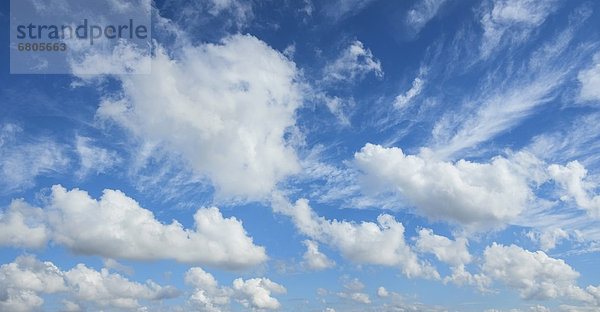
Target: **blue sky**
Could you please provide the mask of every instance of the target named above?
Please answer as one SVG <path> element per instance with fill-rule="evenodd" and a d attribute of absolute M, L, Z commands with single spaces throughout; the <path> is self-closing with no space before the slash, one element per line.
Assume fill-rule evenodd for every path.
<path fill-rule="evenodd" d="M 159 0 L 152 1 L 152 55 L 125 49 L 97 55 L 72 66 L 71 75 L 10 75 L 8 49 L 3 51 L 0 99 L 0 311 L 595 311 L 600 309 L 600 82 L 600 3 L 594 1 L 532 0 L 315 1 Z M 150 62 L 150 74 L 110 73 L 125 68 L 143 68 Z M 7 28 L 11 17 L 8 0 L 1 4 L 0 17 Z M 0 34 L 8 46 L 8 32 Z"/>

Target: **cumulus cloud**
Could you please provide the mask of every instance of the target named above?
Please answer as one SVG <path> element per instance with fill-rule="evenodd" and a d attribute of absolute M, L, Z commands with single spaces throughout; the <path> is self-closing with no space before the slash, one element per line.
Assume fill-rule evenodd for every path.
<path fill-rule="evenodd" d="M 199 308 L 203 311 L 220 311 L 228 305 L 233 299 L 247 308 L 263 310 L 265 309 L 272 310 L 277 309 L 281 306 L 278 300 L 270 295 L 273 293 L 278 294 L 282 294 L 286 293 L 286 288 L 266 278 L 255 278 L 244 281 L 242 278 L 238 278 L 233 281 L 233 287 L 219 286 L 217 280 L 209 273 L 198 267 L 193 267 L 186 272 L 185 279 L 185 283 L 193 288 L 193 292 L 188 301 L 191 306 Z"/>
<path fill-rule="evenodd" d="M 436 160 L 433 156 L 426 153 L 419 155 L 407 155 L 399 148 L 385 148 L 379 145 L 367 144 L 355 155 L 354 165 L 363 172 L 365 185 L 378 191 L 392 190 L 417 207 L 419 212 L 434 220 L 441 219 L 457 223 L 475 229 L 485 229 L 491 226 L 498 226 L 518 215 L 525 207 L 533 196 L 528 184 L 527 177 L 520 172 L 521 168 L 505 158 L 498 156 L 489 163 L 478 163 L 462 160 L 453 163 Z"/>
<path fill-rule="evenodd" d="M 587 302 L 593 302 L 593 297 L 575 284 L 579 274 L 562 260 L 551 258 L 541 251 L 531 252 L 514 245 L 508 246 L 494 243 L 484 250 L 484 263 L 482 267 L 483 272 L 489 276 L 502 282 L 508 286 L 519 291 L 521 298 L 542 300 L 566 296 L 570 299 Z"/>
<path fill-rule="evenodd" d="M 417 233 L 419 234 L 417 238 L 416 245 L 417 250 L 434 254 L 438 260 L 454 265 L 465 264 L 471 262 L 472 257 L 468 250 L 468 242 L 466 238 L 460 237 L 453 241 L 446 237 L 434 234 L 431 229 L 422 229 Z"/>
<path fill-rule="evenodd" d="M 385 287 L 381 286 L 379 287 L 378 287 L 377 291 L 377 295 L 380 297 L 385 297 L 389 296 L 389 292 L 387 291 Z"/>
<path fill-rule="evenodd" d="M 346 81 L 351 82 L 362 79 L 372 71 L 376 77 L 382 77 L 383 73 L 380 61 L 375 59 L 370 49 L 364 47 L 364 44 L 360 41 L 356 40 L 349 45 L 334 62 L 327 65 L 324 69 L 325 81 Z"/>
<path fill-rule="evenodd" d="M 301 103 L 296 66 L 284 56 L 253 36 L 235 35 L 224 39 L 220 44 L 205 44 L 198 46 L 185 45 L 176 53 L 168 54 L 162 47 L 157 48 L 152 63 L 152 75 L 119 75 L 123 88 L 123 98 L 105 98 L 96 113 L 100 118 L 113 120 L 128 130 L 137 138 L 143 141 L 158 144 L 162 151 L 172 151 L 175 155 L 179 155 L 198 173 L 205 175 L 213 182 L 219 194 L 226 196 L 260 197 L 271 191 L 276 183 L 299 169 L 295 151 L 284 138 L 285 134 L 295 126 L 295 111 Z"/>
<path fill-rule="evenodd" d="M 347 221 L 329 220 L 318 216 L 312 209 L 306 199 L 299 199 L 294 206 L 282 198 L 275 198 L 272 204 L 274 211 L 290 216 L 294 224 L 299 231 L 315 240 L 329 245 L 339 250 L 344 257 L 357 263 L 374 264 L 399 267 L 407 277 L 422 277 L 439 279 L 439 273 L 430 265 L 419 260 L 416 254 L 406 242 L 404 236 L 404 226 L 395 220 L 393 216 L 387 214 L 383 214 L 377 217 L 377 223 L 371 222 L 356 223 Z"/>
<path fill-rule="evenodd" d="M 52 186 L 51 205 L 47 208 L 49 223 L 53 230 L 53 241 L 64 245 L 74 252 L 111 258 L 143 260 L 174 259 L 183 263 L 205 264 L 227 269 L 242 269 L 254 266 L 266 259 L 264 247 L 256 246 L 243 228 L 242 223 L 234 217 L 224 218 L 217 208 L 201 208 L 194 215 L 195 229 L 184 229 L 182 225 L 175 220 L 170 224 L 163 224 L 156 220 L 152 212 L 139 206 L 137 202 L 119 191 L 105 190 L 100 200 L 93 199 L 84 191 L 76 189 L 68 191 L 61 186 Z"/>
<path fill-rule="evenodd" d="M 587 170 L 577 161 L 573 161 L 564 166 L 555 164 L 548 166 L 548 171 L 553 180 L 558 183 L 566 194 L 561 199 L 566 200 L 573 199 L 579 208 L 587 211 L 589 215 L 596 219 L 600 218 L 600 195 L 594 195 L 593 192 L 597 186 L 596 184 L 586 180 Z"/>
<path fill-rule="evenodd" d="M 309 270 L 313 270 L 317 271 L 329 268 L 335 266 L 335 262 L 331 260 L 324 254 L 319 251 L 317 242 L 309 240 L 304 240 L 303 243 L 307 249 L 303 256 L 304 261 L 303 263 Z"/>
<path fill-rule="evenodd" d="M 45 247 L 50 237 L 50 232 L 46 225 L 44 212 L 39 208 L 31 206 L 22 200 L 13 200 L 4 213 L 0 213 L 0 246 L 24 247 L 29 248 L 35 248 L 40 249 Z"/>
<path fill-rule="evenodd" d="M 22 200 L 15 200 L 0 217 L 0 245 L 7 245 L 16 247 L 43 248 L 50 239 L 55 243 L 63 245 L 75 253 L 121 259 L 146 260 L 172 259 L 184 263 L 209 265 L 230 270 L 246 269 L 267 260 L 264 247 L 255 245 L 252 238 L 248 236 L 241 222 L 234 217 L 224 218 L 219 209 L 215 207 L 198 209 L 194 215 L 194 229 L 184 229 L 180 223 L 174 220 L 169 224 L 163 224 L 155 218 L 152 212 L 139 206 L 137 202 L 117 190 L 106 190 L 99 200 L 91 198 L 87 192 L 77 189 L 69 191 L 59 185 L 54 185 L 49 200 L 49 205 L 43 210 L 29 205 Z M 107 260 L 109 267 L 129 271 L 112 260 Z"/>
<path fill-rule="evenodd" d="M 77 300 L 83 302 L 93 302 L 101 307 L 135 308 L 139 306 L 139 300 L 156 300 L 174 297 L 179 293 L 175 288 L 169 287 L 164 288 L 150 281 L 145 285 L 136 282 L 132 282 L 118 274 L 110 273 L 104 268 L 99 271 L 90 268 L 82 264 L 78 264 L 76 267 L 64 273 L 65 279 L 71 289 L 72 296 Z"/>
<path fill-rule="evenodd" d="M 50 262 L 41 262 L 33 256 L 19 256 L 14 262 L 0 266 L 0 306 L 2 311 L 29 311 L 41 307 L 45 301 L 38 295 L 66 291 L 67 287 L 64 280 L 64 274 L 60 269 Z"/>
<path fill-rule="evenodd" d="M 483 41 L 481 45 L 482 56 L 486 57 L 501 43 L 503 39 L 509 41 L 509 43 L 520 43 L 527 39 L 533 30 L 543 24 L 547 17 L 557 8 L 558 0 L 545 1 L 525 0 L 488 0 L 480 21 L 484 31 Z"/>
<path fill-rule="evenodd" d="M 170 286 L 162 287 L 149 280 L 146 285 L 130 281 L 117 274 L 111 274 L 105 269 L 97 271 L 80 264 L 68 271 L 63 271 L 51 262 L 42 262 L 30 255 L 17 257 L 13 263 L 3 264 L 0 269 L 0 309 L 8 311 L 30 311 L 38 309 L 45 303 L 41 295 L 59 293 L 72 297 L 76 301 L 67 300 L 65 304 L 66 308 L 76 309 L 81 306 L 77 303 L 92 303 L 100 307 L 133 308 L 140 307 L 139 300 L 157 300 L 178 296 L 178 291 Z"/>

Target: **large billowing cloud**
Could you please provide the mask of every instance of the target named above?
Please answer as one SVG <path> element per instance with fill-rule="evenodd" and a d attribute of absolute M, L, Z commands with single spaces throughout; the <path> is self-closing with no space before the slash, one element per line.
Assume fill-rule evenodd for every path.
<path fill-rule="evenodd" d="M 198 46 L 184 44 L 178 52 L 170 53 L 158 46 L 152 62 L 152 75 L 127 75 L 119 77 L 123 87 L 122 98 L 106 98 L 101 104 L 97 112 L 100 118 L 113 120 L 128 130 L 139 140 L 159 145 L 161 149 L 182 157 L 197 173 L 208 176 L 215 186 L 219 194 L 227 196 L 261 197 L 271 191 L 277 182 L 299 170 L 296 153 L 283 136 L 295 126 L 295 112 L 301 103 L 301 96 L 295 64 L 260 40 L 250 35 L 236 35 L 225 38 L 220 44 L 205 44 Z"/>
<path fill-rule="evenodd" d="M 49 206 L 43 209 L 32 207 L 19 200 L 13 201 L 6 213 L 0 218 L 1 234 L 0 244 L 18 247 L 42 248 L 50 238 L 55 243 L 62 244 L 75 253 L 121 259 L 146 260 L 172 259 L 185 263 L 207 265 L 232 270 L 238 270 L 253 267 L 267 259 L 264 247 L 255 245 L 252 238 L 248 236 L 241 222 L 234 217 L 225 218 L 216 207 L 198 209 L 194 216 L 195 229 L 186 229 L 176 220 L 169 224 L 164 224 L 155 218 L 152 212 L 139 206 L 137 202 L 116 190 L 106 190 L 99 200 L 91 198 L 87 192 L 77 189 L 69 191 L 61 186 L 57 185 L 52 187 Z"/>
<path fill-rule="evenodd" d="M 142 260 L 173 259 L 184 263 L 205 264 L 228 269 L 241 269 L 250 267 L 266 260 L 264 247 L 255 246 L 241 224 L 235 217 L 224 218 L 217 208 L 200 208 L 194 216 L 195 229 L 184 229 L 182 225 L 175 220 L 170 224 L 163 224 L 156 220 L 152 212 L 143 208 L 135 201 L 119 191 L 105 190 L 100 200 L 93 199 L 86 192 L 77 189 L 69 191 L 60 186 L 53 186 L 52 191 L 52 205 L 48 208 L 49 222 L 53 229 L 53 240 L 78 253 L 97 255 L 113 258 Z"/>
<path fill-rule="evenodd" d="M 521 169 L 502 157 L 496 157 L 489 163 L 478 163 L 462 160 L 455 163 L 436 160 L 432 155 L 408 155 L 398 148 L 387 148 L 377 145 L 367 144 L 355 156 L 354 165 L 365 174 L 363 178 L 365 187 L 379 191 L 395 191 L 410 204 L 417 206 L 419 212 L 434 220 L 439 219 L 455 222 L 470 228 L 481 229 L 502 224 L 518 215 L 522 211 L 533 196 L 529 188 L 527 177 L 521 173 Z"/>

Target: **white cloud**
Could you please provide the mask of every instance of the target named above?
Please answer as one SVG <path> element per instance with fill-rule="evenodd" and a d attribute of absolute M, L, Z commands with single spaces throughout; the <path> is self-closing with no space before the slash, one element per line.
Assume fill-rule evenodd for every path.
<path fill-rule="evenodd" d="M 324 76 L 326 81 L 346 81 L 351 82 L 362 79 L 372 71 L 377 77 L 382 77 L 383 73 L 380 61 L 375 59 L 371 51 L 365 47 L 361 41 L 356 40 L 349 45 L 334 62 L 327 65 L 324 69 Z"/>
<path fill-rule="evenodd" d="M 280 294 L 286 293 L 286 289 L 282 286 L 266 278 L 255 278 L 244 281 L 242 278 L 238 278 L 233 281 L 232 287 L 219 286 L 215 278 L 209 273 L 198 267 L 189 269 L 185 276 L 185 283 L 190 286 L 194 287 L 193 292 L 188 301 L 194 307 L 198 307 L 203 311 L 220 311 L 234 299 L 246 308 L 257 309 L 261 310 L 266 309 L 272 310 L 277 309 L 281 306 L 278 300 L 270 295 L 271 293 Z"/>
<path fill-rule="evenodd" d="M 68 271 L 63 271 L 51 262 L 42 262 L 30 255 L 17 257 L 14 262 L 0 266 L 0 309 L 8 311 L 31 311 L 36 310 L 44 304 L 44 299 L 39 295 L 60 293 L 70 296 L 78 302 L 67 300 L 66 307 L 73 310 L 79 307 L 78 303 L 93 303 L 101 307 L 134 308 L 140 307 L 138 300 L 158 300 L 178 296 L 178 291 L 170 286 L 162 287 L 150 281 L 145 285 L 136 282 L 132 282 L 117 274 L 110 274 L 105 268 L 99 272 L 80 264 Z"/>
<path fill-rule="evenodd" d="M 92 139 L 85 137 L 77 136 L 76 139 L 75 148 L 79 156 L 81 167 L 77 174 L 81 177 L 83 177 L 90 173 L 98 174 L 103 173 L 120 161 L 120 159 L 115 152 L 112 152 L 102 148 L 92 145 Z"/>
<path fill-rule="evenodd" d="M 379 288 L 378 286 L 377 295 L 380 297 L 385 297 L 389 296 L 389 292 L 387 291 L 385 287 L 381 286 Z"/>
<path fill-rule="evenodd" d="M 476 285 L 481 292 L 490 292 L 487 288 L 491 283 L 491 279 L 484 274 L 472 274 L 466 270 L 464 264 L 460 264 L 451 267 L 452 274 L 450 276 L 446 276 L 443 280 L 444 284 L 451 282 L 459 286 L 470 285 Z"/>
<path fill-rule="evenodd" d="M 93 302 L 101 307 L 135 308 L 140 306 L 139 300 L 155 300 L 173 297 L 178 295 L 178 291 L 172 287 L 162 287 L 149 280 L 146 285 L 130 281 L 119 274 L 109 273 L 107 269 L 102 269 L 99 271 L 89 268 L 83 264 L 78 264 L 76 267 L 64 273 L 65 280 L 69 285 L 72 296 L 79 301 L 84 302 Z"/>
<path fill-rule="evenodd" d="M 464 264 L 471 262 L 472 257 L 468 250 L 468 242 L 466 238 L 460 237 L 453 241 L 446 237 L 433 234 L 432 229 L 422 229 L 418 232 L 419 236 L 417 237 L 416 246 L 417 250 L 434 254 L 437 259 L 446 263 L 455 265 Z"/>
<path fill-rule="evenodd" d="M 245 281 L 241 278 L 238 278 L 233 281 L 233 288 L 237 295 L 237 301 L 247 308 L 250 307 L 260 309 L 278 309 L 281 305 L 277 299 L 271 297 L 271 293 L 280 294 L 284 294 L 288 291 L 283 286 L 271 281 L 266 278 L 257 278 L 249 279 Z"/>
<path fill-rule="evenodd" d="M 45 247 L 50 237 L 50 232 L 46 225 L 44 212 L 39 208 L 30 206 L 22 200 L 13 200 L 4 213 L 0 213 L 0 246 L 7 246 L 33 248 L 41 249 Z"/>
<path fill-rule="evenodd" d="M 596 54 L 594 57 L 594 65 L 587 69 L 580 71 L 578 75 L 578 79 L 581 84 L 580 97 L 581 100 L 600 100 L 600 54 Z"/>
<path fill-rule="evenodd" d="M 335 262 L 329 259 L 325 254 L 321 253 L 318 249 L 318 243 L 314 241 L 308 240 L 304 240 L 303 243 L 307 248 L 306 252 L 304 253 L 303 258 L 305 262 L 303 262 L 308 269 L 317 271 L 333 267 L 335 266 Z"/>
<path fill-rule="evenodd" d="M 227 269 L 242 269 L 251 267 L 266 260 L 264 247 L 255 246 L 241 224 L 235 217 L 224 218 L 217 208 L 201 208 L 194 215 L 195 230 L 185 229 L 176 221 L 166 225 L 159 222 L 150 211 L 140 207 L 138 203 L 119 191 L 105 190 L 100 200 L 93 199 L 84 191 L 76 189 L 69 191 L 60 186 L 52 186 L 51 205 L 47 208 L 49 223 L 53 229 L 53 241 L 64 245 L 74 252 L 113 258 L 141 260 L 174 259 L 183 263 L 205 264 Z"/>
<path fill-rule="evenodd" d="M 45 301 L 38 295 L 66 291 L 67 289 L 63 277 L 64 274 L 53 264 L 49 262 L 40 262 L 33 256 L 19 256 L 14 262 L 7 264 L 3 264 L 0 268 L 0 308 L 4 311 L 31 311 L 42 306 Z"/>
<path fill-rule="evenodd" d="M 593 195 L 593 191 L 597 188 L 597 185 L 591 182 L 585 180 L 588 171 L 577 161 L 573 161 L 564 166 L 555 164 L 548 166 L 548 171 L 553 180 L 559 184 L 567 194 L 560 199 L 566 200 L 573 199 L 579 208 L 585 210 L 592 217 L 596 219 L 600 219 L 600 195 Z"/>
<path fill-rule="evenodd" d="M 484 263 L 482 267 L 483 272 L 493 278 L 501 281 L 508 286 L 519 291 L 521 297 L 525 299 L 534 299 L 538 300 L 555 298 L 565 296 L 570 299 L 587 302 L 593 302 L 593 297 L 575 284 L 579 274 L 562 260 L 551 258 L 541 251 L 531 252 L 514 245 L 507 246 L 494 243 L 484 250 Z"/>
<path fill-rule="evenodd" d="M 284 56 L 253 36 L 235 35 L 224 39 L 220 44 L 205 44 L 198 46 L 183 45 L 176 58 L 172 58 L 159 46 L 152 61 L 152 75 L 126 75 L 118 77 L 122 82 L 124 98 L 118 99 L 105 98 L 97 112 L 98 117 L 114 120 L 144 142 L 156 143 L 165 151 L 172 151 L 174 155 L 180 155 L 198 173 L 208 176 L 214 184 L 219 194 L 227 196 L 261 197 L 271 191 L 276 183 L 299 169 L 294 149 L 284 140 L 284 135 L 295 126 L 295 112 L 301 102 L 296 66 Z"/>
<path fill-rule="evenodd" d="M 458 237 L 454 241 L 446 237 L 433 234 L 432 229 L 422 229 L 418 232 L 419 236 L 416 239 L 416 249 L 422 252 L 428 252 L 434 254 L 438 260 L 450 264 L 451 275 L 447 276 L 442 280 L 444 284 L 451 282 L 459 286 L 468 285 L 476 285 L 482 291 L 486 291 L 486 287 L 490 282 L 489 278 L 482 274 L 472 274 L 466 270 L 465 265 L 472 261 L 472 256 L 468 250 L 468 242 L 466 238 L 462 237 Z"/>
<path fill-rule="evenodd" d="M 389 190 L 397 192 L 402 197 L 418 207 L 418 211 L 434 220 L 440 219 L 458 223 L 473 229 L 481 229 L 501 225 L 519 214 L 526 206 L 533 196 L 528 184 L 527 177 L 520 172 L 522 168 L 505 158 L 498 156 L 489 163 L 478 163 L 462 160 L 453 163 L 436 160 L 426 149 L 419 155 L 405 155 L 400 148 L 385 148 L 378 145 L 366 144 L 355 156 L 354 165 L 364 173 L 364 185 L 379 192 Z"/>
<path fill-rule="evenodd" d="M 534 242 L 538 243 L 543 251 L 547 251 L 555 248 L 557 243 L 559 243 L 561 240 L 569 238 L 569 234 L 561 228 L 553 228 L 555 229 L 550 229 L 539 231 L 530 231 L 525 235 L 529 238 Z"/>
<path fill-rule="evenodd" d="M 315 240 L 329 245 L 339 250 L 344 257 L 356 263 L 375 264 L 399 267 L 408 278 L 421 277 L 439 279 L 439 274 L 432 266 L 419 260 L 417 256 L 406 242 L 404 236 L 404 226 L 395 220 L 393 216 L 387 214 L 383 214 L 377 217 L 377 223 L 371 222 L 356 223 L 347 221 L 329 220 L 318 216 L 309 205 L 307 199 L 299 199 L 293 206 L 284 199 L 276 196 L 272 204 L 274 211 L 290 216 L 294 224 L 301 233 L 310 237 Z"/>
<path fill-rule="evenodd" d="M 409 26 L 413 28 L 416 33 L 419 33 L 422 29 L 430 20 L 434 18 L 440 8 L 447 0 L 423 0 L 425 1 L 420 1 L 408 12 L 407 17 L 407 22 Z"/>
<path fill-rule="evenodd" d="M 481 18 L 481 22 L 484 32 L 483 40 L 480 48 L 483 56 L 487 57 L 497 46 L 501 44 L 503 39 L 508 41 L 512 44 L 516 44 L 521 43 L 527 39 L 531 31 L 543 24 L 546 19 L 557 7 L 558 0 L 541 1 L 529 0 L 491 0 L 486 3 L 487 7 Z"/>
<path fill-rule="evenodd" d="M 412 87 L 406 93 L 398 95 L 395 99 L 394 104 L 395 109 L 402 109 L 406 108 L 412 99 L 420 94 L 426 81 L 419 77 L 417 77 L 413 80 Z"/>
<path fill-rule="evenodd" d="M 69 159 L 66 155 L 64 147 L 50 139 L 46 138 L 36 138 L 34 141 L 17 135 L 23 130 L 15 124 L 4 124 L 0 130 L 0 191 L 14 191 L 33 186 L 36 177 L 50 174 L 64 170 L 69 163 Z"/>

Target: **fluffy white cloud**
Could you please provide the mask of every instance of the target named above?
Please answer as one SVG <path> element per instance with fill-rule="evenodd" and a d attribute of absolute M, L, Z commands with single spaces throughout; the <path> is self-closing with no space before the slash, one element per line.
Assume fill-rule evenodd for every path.
<path fill-rule="evenodd" d="M 188 285 L 193 287 L 193 291 L 188 300 L 188 301 L 192 306 L 200 308 L 202 311 L 213 312 L 221 311 L 221 307 L 230 303 L 233 292 L 230 288 L 219 288 L 216 279 L 209 273 L 198 267 L 194 267 L 189 269 L 186 273 L 185 278 L 185 283 Z"/>
<path fill-rule="evenodd" d="M 600 54 L 596 54 L 594 58 L 595 64 L 591 67 L 587 69 L 580 71 L 578 75 L 578 79 L 581 84 L 580 97 L 583 100 L 600 100 Z"/>
<path fill-rule="evenodd" d="M 389 292 L 387 291 L 385 287 L 381 286 L 379 288 L 378 286 L 377 295 L 380 297 L 385 297 L 389 296 Z"/>
<path fill-rule="evenodd" d="M 271 293 L 280 294 L 286 293 L 286 289 L 283 286 L 271 281 L 266 278 L 255 278 L 244 281 L 242 278 L 238 278 L 233 281 L 233 288 L 237 294 L 237 301 L 241 303 L 243 306 L 261 309 L 277 309 L 281 306 L 278 300 L 272 297 L 271 298 Z"/>
<path fill-rule="evenodd" d="M 355 156 L 354 165 L 364 173 L 364 185 L 379 191 L 392 190 L 418 207 L 418 211 L 432 219 L 441 219 L 455 222 L 476 229 L 483 229 L 501 224 L 518 215 L 526 206 L 532 196 L 526 177 L 520 173 L 520 168 L 504 157 L 496 157 L 489 163 L 476 163 L 464 160 L 453 163 L 436 160 L 433 156 L 426 153 L 419 155 L 405 155 L 400 148 L 385 148 L 379 145 L 367 144 Z"/>
<path fill-rule="evenodd" d="M 375 59 L 371 51 L 367 48 L 365 48 L 362 42 L 356 40 L 349 45 L 336 60 L 324 68 L 324 76 L 326 81 L 347 81 L 352 82 L 358 79 L 362 79 L 372 71 L 377 77 L 383 77 L 383 72 L 379 60 Z"/>
<path fill-rule="evenodd" d="M 205 44 L 198 46 L 185 45 L 176 53 L 168 54 L 164 49 L 157 47 L 152 63 L 152 75 L 124 75 L 119 77 L 123 87 L 123 98 L 105 98 L 96 113 L 101 118 L 114 120 L 144 142 L 154 142 L 165 151 L 171 151 L 189 163 L 196 172 L 208 176 L 214 184 L 219 194 L 230 196 L 260 197 L 272 190 L 276 183 L 299 169 L 295 152 L 284 139 L 285 133 L 295 126 L 295 112 L 301 102 L 296 66 L 284 56 L 253 36 L 235 35 L 224 39 L 220 44 Z"/>
<path fill-rule="evenodd" d="M 593 195 L 593 190 L 598 186 L 593 183 L 585 180 L 588 171 L 577 161 L 573 161 L 564 166 L 555 164 L 548 166 L 548 171 L 553 180 L 556 182 L 566 191 L 567 195 L 560 198 L 564 200 L 574 199 L 578 207 L 587 211 L 589 215 L 596 219 L 600 218 L 600 195 Z"/>
<path fill-rule="evenodd" d="M 306 252 L 304 253 L 303 258 L 305 262 L 304 263 L 308 269 L 317 271 L 329 268 L 335 266 L 335 262 L 329 259 L 325 254 L 321 253 L 318 249 L 318 243 L 314 241 L 308 240 L 304 240 L 303 243 L 307 248 Z"/>
<path fill-rule="evenodd" d="M 185 283 L 190 286 L 194 287 L 193 292 L 189 299 L 189 303 L 194 307 L 198 307 L 203 311 L 221 311 L 234 299 L 245 307 L 253 310 L 257 309 L 261 310 L 266 309 L 272 310 L 277 309 L 281 306 L 278 300 L 270 295 L 271 293 L 280 294 L 286 293 L 286 288 L 266 278 L 255 278 L 244 281 L 242 278 L 238 278 L 233 281 L 232 287 L 219 286 L 215 278 L 209 273 L 198 267 L 189 269 L 185 276 Z"/>
<path fill-rule="evenodd" d="M 70 288 L 71 295 L 80 302 L 93 302 L 101 307 L 135 308 L 140 306 L 138 300 L 156 300 L 173 297 L 178 295 L 178 291 L 172 287 L 162 287 L 149 280 L 146 285 L 130 281 L 124 277 L 118 274 L 110 273 L 104 268 L 99 271 L 89 268 L 83 264 L 78 264 L 76 267 L 64 273 L 64 277 Z"/>
<path fill-rule="evenodd" d="M 579 274 L 562 260 L 551 258 L 541 251 L 531 252 L 514 245 L 506 246 L 494 243 L 484 250 L 484 263 L 482 267 L 483 272 L 489 276 L 501 281 L 508 286 L 516 289 L 520 292 L 520 296 L 525 299 L 547 299 L 565 296 L 571 299 L 588 302 L 593 302 L 593 297 L 575 284 Z"/>
<path fill-rule="evenodd" d="M 422 229 L 418 232 L 419 236 L 417 237 L 416 248 L 422 252 L 428 252 L 434 254 L 438 260 L 455 265 L 470 263 L 472 258 L 468 250 L 468 242 L 466 238 L 460 237 L 453 241 L 446 237 L 433 234 L 432 229 Z"/>
<path fill-rule="evenodd" d="M 132 282 L 117 274 L 111 274 L 105 269 L 97 271 L 80 264 L 68 271 L 63 271 L 50 262 L 41 262 L 32 255 L 18 257 L 13 263 L 3 264 L 0 268 L 0 309 L 4 311 L 31 311 L 40 308 L 44 302 L 40 294 L 50 294 L 59 293 L 70 296 L 79 303 L 93 303 L 101 307 L 134 308 L 140 307 L 138 300 L 158 300 L 178 296 L 178 291 L 170 286 L 162 287 L 150 281 L 145 285 L 136 282 Z M 79 307 L 78 303 L 68 300 L 65 304 L 67 310 L 75 310 Z"/>
<path fill-rule="evenodd" d="M 503 38 L 510 41 L 510 43 L 520 43 L 527 39 L 531 31 L 542 24 L 551 13 L 556 9 L 558 0 L 541 1 L 529 0 L 491 0 L 486 3 L 486 8 L 481 18 L 481 22 L 484 32 L 484 38 L 481 47 L 482 56 L 486 57 L 500 44 Z"/>
<path fill-rule="evenodd" d="M 377 223 L 371 222 L 356 223 L 347 221 L 329 220 L 318 216 L 312 209 L 306 199 L 299 199 L 293 206 L 282 198 L 275 198 L 272 204 L 274 211 L 290 216 L 294 224 L 301 233 L 310 237 L 315 240 L 329 245 L 339 250 L 343 256 L 350 260 L 358 263 L 375 264 L 399 267 L 407 277 L 422 277 L 439 279 L 439 274 L 432 266 L 419 260 L 417 256 L 404 239 L 404 226 L 395 220 L 393 216 L 386 214 L 378 216 Z"/>
<path fill-rule="evenodd" d="M 16 247 L 39 248 L 45 247 L 50 237 L 50 232 L 46 225 L 44 212 L 39 208 L 30 206 L 22 200 L 13 200 L 4 213 L 0 213 L 0 246 L 6 245 Z"/>
<path fill-rule="evenodd" d="M 7 264 L 3 264 L 0 268 L 0 308 L 4 311 L 30 311 L 43 305 L 44 301 L 39 295 L 44 294 L 66 291 L 67 287 L 64 281 L 64 273 L 53 264 L 49 262 L 42 263 L 32 256 L 19 256 L 14 262 Z"/>
<path fill-rule="evenodd" d="M 114 258 L 140 260 L 173 259 L 184 263 L 205 264 L 228 269 L 241 269 L 251 267 L 267 259 L 263 247 L 256 246 L 243 228 L 242 223 L 234 217 L 224 218 L 217 208 L 200 208 L 194 216 L 195 230 L 185 229 L 176 221 L 166 225 L 156 220 L 152 212 L 143 208 L 135 201 L 119 191 L 105 190 L 100 200 L 93 199 L 84 191 L 76 189 L 68 191 L 61 186 L 52 186 L 51 204 L 48 208 L 49 223 L 53 230 L 53 240 L 57 243 L 63 244 L 74 252 Z"/>

